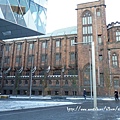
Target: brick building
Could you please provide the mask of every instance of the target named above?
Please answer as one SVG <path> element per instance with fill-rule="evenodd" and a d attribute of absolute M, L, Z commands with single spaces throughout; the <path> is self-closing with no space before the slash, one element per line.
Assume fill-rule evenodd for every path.
<path fill-rule="evenodd" d="M 91 41 L 94 41 L 95 49 L 95 60 L 97 91 L 97 95 L 102 95 L 104 96 L 109 95 L 113 95 L 114 88 L 119 90 L 120 83 L 120 79 L 119 70 L 120 72 L 119 63 L 119 59 L 120 23 L 118 22 L 109 24 L 107 27 L 106 22 L 106 15 L 105 8 L 106 10 L 105 0 L 100 0 L 98 1 L 80 4 L 78 4 L 76 9 L 77 15 L 77 26 L 57 30 L 52 33 L 41 36 L 23 38 L 8 40 L 5 41 L 3 53 L 1 57 L 1 66 L 0 89 L 2 94 L 7 94 L 30 95 L 30 91 L 32 95 L 81 95 L 84 88 L 87 90 L 87 94 L 90 95 L 91 91 L 92 77 Z M 83 43 L 76 45 L 73 43 Z"/>

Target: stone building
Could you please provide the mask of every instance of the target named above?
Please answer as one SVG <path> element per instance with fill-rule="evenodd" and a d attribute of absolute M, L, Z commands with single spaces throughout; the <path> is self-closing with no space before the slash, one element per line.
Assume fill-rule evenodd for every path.
<path fill-rule="evenodd" d="M 76 9 L 77 15 L 77 26 L 61 29 L 55 31 L 49 34 L 41 36 L 30 37 L 7 40 L 5 40 L 3 54 L 1 60 L 1 67 L 0 90 L 2 94 L 31 95 L 82 95 L 83 89 L 86 89 L 88 96 L 93 92 L 92 87 L 92 74 L 93 72 L 92 67 L 92 63 L 91 42 L 94 41 L 95 53 L 95 63 L 96 79 L 96 83 L 97 95 L 107 96 L 108 95 L 113 95 L 114 88 L 119 90 L 120 83 L 120 79 L 119 70 L 120 72 L 119 63 L 119 59 L 120 23 L 118 22 L 109 24 L 107 27 L 106 22 L 106 15 L 105 8 L 106 10 L 105 0 L 100 0 L 98 1 L 80 4 L 78 4 Z"/>
<path fill-rule="evenodd" d="M 110 86 L 110 90 L 113 91 L 114 89 L 118 89 L 116 90 L 120 91 L 120 22 L 113 22 L 107 26 L 108 41 L 107 42 L 107 54 L 108 60 L 107 58 L 109 72 Z"/>

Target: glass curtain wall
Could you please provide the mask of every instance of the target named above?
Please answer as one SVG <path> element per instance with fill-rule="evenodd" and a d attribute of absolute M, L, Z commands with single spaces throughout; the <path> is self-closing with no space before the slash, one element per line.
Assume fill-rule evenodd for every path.
<path fill-rule="evenodd" d="M 27 28 L 29 28 L 36 31 L 40 32 L 44 34 L 46 33 L 46 24 L 47 14 L 46 16 L 47 10 L 47 0 L 0 0 L 0 18 L 5 19 L 16 24 L 18 24 Z"/>

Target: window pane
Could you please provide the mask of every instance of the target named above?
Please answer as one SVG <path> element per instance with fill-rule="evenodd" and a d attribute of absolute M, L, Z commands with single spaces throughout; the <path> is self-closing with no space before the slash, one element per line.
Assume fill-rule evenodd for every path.
<path fill-rule="evenodd" d="M 34 62 L 34 56 L 29 56 L 28 58 L 28 62 L 32 62 L 30 63 Z"/>
<path fill-rule="evenodd" d="M 84 85 L 90 85 L 90 66 L 88 65 L 84 70 L 83 77 L 84 83 L 83 81 Z M 91 70 L 91 72 L 92 72 L 92 71 Z"/>
<path fill-rule="evenodd" d="M 59 61 L 61 59 L 61 55 L 60 54 L 56 54 L 56 61 Z"/>
<path fill-rule="evenodd" d="M 92 24 L 92 17 L 90 17 L 92 16 L 88 17 L 88 24 Z"/>
<path fill-rule="evenodd" d="M 85 34 L 85 27 L 83 27 L 83 34 Z"/>
<path fill-rule="evenodd" d="M 102 41 L 101 36 L 98 36 L 98 44 L 102 44 Z"/>
<path fill-rule="evenodd" d="M 100 14 L 100 11 L 97 11 L 97 15 L 99 18 Z"/>
<path fill-rule="evenodd" d="M 119 35 L 118 31 L 117 33 L 116 31 L 116 36 Z"/>
<path fill-rule="evenodd" d="M 114 80 L 114 86 L 119 86 L 119 80 Z"/>
<path fill-rule="evenodd" d="M 83 25 L 83 33 L 84 37 L 83 35 L 83 41 L 84 43 L 88 43 L 92 41 L 93 37 L 92 39 L 92 17 L 89 11 L 87 11 L 84 15 L 83 19 L 83 23 L 86 23 L 84 24 Z M 90 34 L 91 34 L 91 35 L 90 36 Z"/>
<path fill-rule="evenodd" d="M 75 40 L 73 38 L 71 41 L 71 46 L 74 46 Z"/>
<path fill-rule="evenodd" d="M 56 41 L 56 47 L 60 47 L 60 41 Z"/>
<path fill-rule="evenodd" d="M 21 57 L 19 56 L 17 57 L 16 58 L 16 63 L 20 63 L 21 61 Z"/>
<path fill-rule="evenodd" d="M 75 60 L 75 53 L 71 53 L 70 55 L 70 59 L 71 61 Z"/>
<path fill-rule="evenodd" d="M 85 18 L 83 16 L 82 21 L 84 26 L 85 22 L 85 20 L 84 22 Z"/>
<path fill-rule="evenodd" d="M 88 26 L 88 34 L 92 34 L 92 26 Z"/>
<path fill-rule="evenodd" d="M 112 57 L 112 62 L 114 67 L 118 66 L 118 59 L 116 54 L 113 54 Z"/>
<path fill-rule="evenodd" d="M 32 43 L 29 44 L 29 49 L 33 49 L 34 48 L 34 44 Z"/>
<path fill-rule="evenodd" d="M 17 44 L 17 48 L 18 52 L 20 50 L 22 50 L 22 44 Z"/>
<path fill-rule="evenodd" d="M 6 46 L 5 44 L 6 51 L 10 51 L 11 47 L 8 43 Z"/>
<path fill-rule="evenodd" d="M 47 61 L 47 54 L 43 54 L 41 59 L 43 63 L 44 62 Z"/>
<path fill-rule="evenodd" d="M 42 48 L 47 48 L 47 42 L 43 42 L 42 44 Z"/>
<path fill-rule="evenodd" d="M 102 61 L 103 60 L 103 56 L 101 55 L 99 55 L 99 60 Z"/>
<path fill-rule="evenodd" d="M 85 43 L 85 36 L 83 36 L 83 43 Z"/>

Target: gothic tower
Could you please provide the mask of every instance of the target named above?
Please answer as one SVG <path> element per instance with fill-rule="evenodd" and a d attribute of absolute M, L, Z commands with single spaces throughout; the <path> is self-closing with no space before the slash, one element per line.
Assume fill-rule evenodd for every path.
<path fill-rule="evenodd" d="M 106 44 L 107 38 L 106 16 L 106 12 L 105 10 L 106 6 L 105 4 L 105 0 L 98 0 L 100 1 L 91 2 L 80 4 L 77 5 L 77 42 L 82 44 L 78 44 L 77 46 L 78 52 L 78 64 L 79 82 L 79 92 L 81 93 L 85 87 L 88 92 L 88 94 L 90 94 L 92 81 L 92 65 L 91 60 L 92 62 L 91 55 L 91 43 L 93 40 L 95 47 L 95 67 L 96 75 L 97 93 L 98 95 L 105 94 L 105 93 L 101 93 L 101 89 L 103 92 L 107 91 L 104 88 L 105 84 L 106 86 L 105 78 L 105 74 L 107 70 L 107 66 L 106 62 L 107 58 Z"/>

